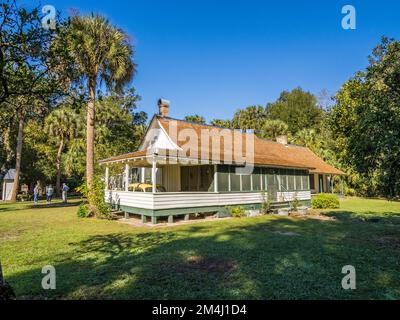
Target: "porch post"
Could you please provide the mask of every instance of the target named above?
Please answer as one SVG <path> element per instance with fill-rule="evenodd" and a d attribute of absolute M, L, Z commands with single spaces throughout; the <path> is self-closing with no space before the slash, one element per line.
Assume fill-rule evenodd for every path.
<path fill-rule="evenodd" d="M 340 180 L 341 187 L 340 185 L 341 192 L 340 190 L 342 197 L 344 193 L 343 190 L 343 178 L 341 175 Z"/>
<path fill-rule="evenodd" d="M 218 193 L 218 174 L 217 169 L 218 171 L 218 166 L 216 165 L 214 165 L 214 192 L 217 193 Z"/>
<path fill-rule="evenodd" d="M 106 165 L 105 174 L 105 190 L 109 190 L 109 167 L 110 166 Z"/>
<path fill-rule="evenodd" d="M 156 193 L 156 168 L 157 170 L 156 165 L 156 160 L 155 156 L 153 156 L 152 165 L 152 192 L 155 193 Z"/>
<path fill-rule="evenodd" d="M 333 195 L 334 191 L 334 184 L 333 175 L 330 176 L 331 186 L 331 192 Z"/>
<path fill-rule="evenodd" d="M 130 167 L 128 163 L 126 163 L 125 168 L 125 191 L 128 191 L 129 181 L 129 171 Z"/>

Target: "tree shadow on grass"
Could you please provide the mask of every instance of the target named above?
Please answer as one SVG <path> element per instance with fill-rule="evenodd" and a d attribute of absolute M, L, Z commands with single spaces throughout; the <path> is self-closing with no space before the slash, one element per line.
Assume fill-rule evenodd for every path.
<path fill-rule="evenodd" d="M 400 225 L 400 212 L 381 212 L 379 213 L 371 211 L 363 212 L 345 211 L 340 210 L 336 211 L 329 211 L 322 213 L 327 216 L 332 217 L 341 221 L 361 223 L 372 223 L 393 224 Z"/>
<path fill-rule="evenodd" d="M 79 201 L 76 201 L 72 202 L 65 203 L 61 202 L 56 202 L 48 204 L 44 203 L 40 203 L 36 205 L 33 202 L 29 203 L 28 202 L 24 203 L 18 203 L 14 205 L 10 203 L 5 203 L 9 205 L 7 206 L 0 206 L 0 213 L 5 212 L 14 212 L 21 211 L 29 209 L 42 209 L 57 208 L 61 208 L 74 207 L 78 206 L 83 202 Z"/>
<path fill-rule="evenodd" d="M 120 233 L 92 236 L 83 241 L 71 243 L 73 254 L 60 254 L 47 263 L 54 265 L 57 272 L 57 291 L 41 291 L 41 270 L 35 269 L 8 278 L 20 298 L 134 299 L 280 299 L 339 298 L 377 298 L 382 285 L 372 282 L 367 284 L 369 289 L 365 291 L 346 291 L 341 288 L 342 267 L 350 263 L 361 267 L 367 265 L 366 269 L 378 271 L 384 266 L 392 279 L 383 284 L 390 287 L 395 281 L 395 267 L 382 261 L 381 265 L 375 266 L 371 260 L 385 257 L 388 253 L 384 250 L 372 256 L 368 251 L 377 248 L 367 240 L 371 235 L 362 233 L 355 237 L 356 226 L 336 221 L 274 219 L 222 228 L 219 224 L 194 225 L 170 231 L 156 230 L 136 234 Z M 277 231 L 289 231 L 298 235 L 288 235 Z M 366 241 L 363 248 L 359 247 L 359 240 Z"/>
<path fill-rule="evenodd" d="M 48 204 L 44 203 L 40 203 L 36 205 L 34 204 L 28 205 L 27 208 L 32 209 L 42 209 L 55 208 L 59 208 L 74 207 L 78 206 L 83 202 L 81 201 L 77 201 L 73 202 L 69 202 L 67 203 L 61 202 L 57 202 Z"/>

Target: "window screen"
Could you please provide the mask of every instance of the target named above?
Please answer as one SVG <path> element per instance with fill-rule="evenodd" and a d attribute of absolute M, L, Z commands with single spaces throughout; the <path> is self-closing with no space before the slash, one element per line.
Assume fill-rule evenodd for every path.
<path fill-rule="evenodd" d="M 296 190 L 303 190 L 302 183 L 303 171 L 297 170 L 295 172 L 296 176 L 295 174 L 295 184 Z"/>
<path fill-rule="evenodd" d="M 261 181 L 262 173 L 261 168 L 254 168 L 252 180 L 253 180 L 253 189 L 254 191 L 258 191 L 261 190 Z"/>
<path fill-rule="evenodd" d="M 229 166 L 223 165 L 219 165 L 218 168 L 218 191 L 221 192 L 228 192 L 229 190 Z"/>
<path fill-rule="evenodd" d="M 289 191 L 294 191 L 295 189 L 295 170 L 289 169 L 287 171 L 287 176 L 288 180 L 287 189 Z"/>
<path fill-rule="evenodd" d="M 290 174 L 289 170 L 285 169 L 280 169 L 279 171 L 280 179 L 280 183 L 283 190 L 281 191 L 285 191 L 289 190 L 289 186 L 290 186 L 288 183 L 289 179 L 288 178 L 288 174 Z"/>
<path fill-rule="evenodd" d="M 236 174 L 236 171 L 234 167 L 232 166 L 230 171 L 231 171 L 230 175 L 231 183 L 231 191 L 241 191 L 240 186 L 240 179 L 241 179 L 239 174 Z"/>
<path fill-rule="evenodd" d="M 303 184 L 303 190 L 310 190 L 310 186 L 309 183 L 310 181 L 309 176 L 307 172 L 308 171 L 304 171 L 302 178 Z"/>
<path fill-rule="evenodd" d="M 251 185 L 251 175 L 242 175 L 242 191 L 250 191 L 252 190 Z"/>

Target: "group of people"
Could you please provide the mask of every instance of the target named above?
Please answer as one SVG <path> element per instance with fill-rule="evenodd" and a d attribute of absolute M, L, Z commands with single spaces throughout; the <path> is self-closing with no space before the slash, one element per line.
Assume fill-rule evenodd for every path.
<path fill-rule="evenodd" d="M 45 190 L 46 198 L 46 202 L 47 204 L 51 204 L 54 194 L 54 190 L 53 186 L 50 184 L 46 186 Z M 38 205 L 38 200 L 41 189 L 40 185 L 41 184 L 37 183 L 34 189 L 34 194 L 33 192 L 35 206 L 37 203 Z M 64 203 L 67 203 L 67 194 L 69 190 L 69 188 L 66 183 L 63 183 L 62 188 L 62 199 Z"/>

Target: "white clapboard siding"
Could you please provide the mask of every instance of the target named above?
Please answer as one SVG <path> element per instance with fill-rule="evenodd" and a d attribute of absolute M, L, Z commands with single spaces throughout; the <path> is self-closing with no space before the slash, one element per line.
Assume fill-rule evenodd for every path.
<path fill-rule="evenodd" d="M 277 195 L 277 201 L 281 202 L 288 201 L 292 201 L 296 199 L 296 198 L 299 200 L 310 200 L 311 198 L 311 191 L 299 191 L 297 192 L 278 192 Z"/>
<path fill-rule="evenodd" d="M 154 198 L 152 193 L 127 192 L 125 191 L 112 191 L 111 194 L 113 203 L 117 203 L 120 205 L 139 208 L 150 209 L 154 209 Z M 106 190 L 105 198 L 107 203 L 109 202 L 110 196 L 110 192 Z"/>
<path fill-rule="evenodd" d="M 119 205 L 140 208 L 156 210 L 164 209 L 185 208 L 234 205 L 259 203 L 263 202 L 262 193 L 186 193 L 182 192 L 170 193 L 157 193 L 155 194 L 149 193 L 114 191 L 111 194 L 114 203 L 119 203 Z M 278 193 L 278 201 L 291 201 L 295 199 L 295 197 L 300 200 L 307 200 L 311 199 L 311 195 L 310 191 L 306 191 L 302 192 L 294 192 Z M 108 203 L 110 197 L 109 192 L 106 192 L 106 200 Z"/>

